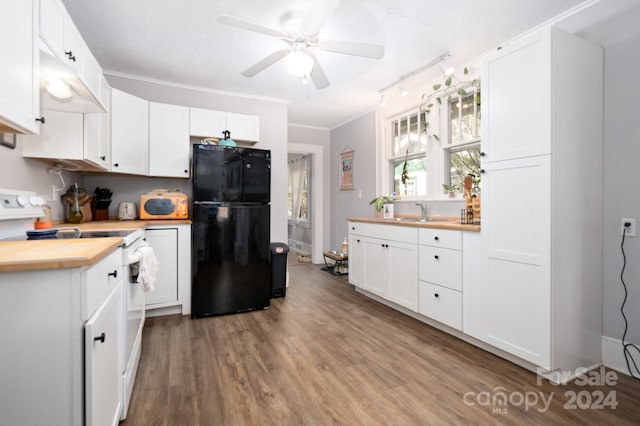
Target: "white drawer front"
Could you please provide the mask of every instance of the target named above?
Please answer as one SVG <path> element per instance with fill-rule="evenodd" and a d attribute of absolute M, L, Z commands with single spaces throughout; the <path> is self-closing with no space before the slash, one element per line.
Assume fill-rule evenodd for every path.
<path fill-rule="evenodd" d="M 392 225 L 384 225 L 371 223 L 349 222 L 348 225 L 348 230 L 350 234 L 359 235 L 385 240 L 402 242 L 412 244 L 417 244 L 418 238 L 418 228 L 412 227 Z"/>
<path fill-rule="evenodd" d="M 453 230 L 448 230 L 429 228 L 419 228 L 419 244 L 461 250 L 462 248 L 462 236 L 461 231 Z"/>
<path fill-rule="evenodd" d="M 419 279 L 460 291 L 462 290 L 462 251 L 429 246 L 419 246 Z"/>
<path fill-rule="evenodd" d="M 419 313 L 458 330 L 462 330 L 462 293 L 457 291 L 421 281 L 419 283 Z"/>
<path fill-rule="evenodd" d="M 122 250 L 119 248 L 101 260 L 85 271 L 86 275 L 86 285 L 84 289 L 86 296 L 84 299 L 86 302 L 84 313 L 86 319 L 92 315 L 99 305 L 103 303 L 107 296 L 122 278 Z"/>

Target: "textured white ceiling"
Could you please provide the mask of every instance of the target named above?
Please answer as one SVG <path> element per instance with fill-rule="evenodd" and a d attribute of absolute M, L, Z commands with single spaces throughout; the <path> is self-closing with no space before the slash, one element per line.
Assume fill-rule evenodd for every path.
<path fill-rule="evenodd" d="M 446 52 L 450 52 L 454 63 L 468 60 L 582 2 L 575 0 L 343 0 L 320 29 L 320 38 L 385 45 L 385 57 L 379 60 L 318 51 L 317 56 L 331 84 L 328 88 L 317 91 L 313 85 L 305 85 L 288 75 L 282 60 L 251 79 L 239 73 L 273 51 L 287 46 L 280 40 L 217 23 L 216 18 L 225 13 L 280 30 L 282 16 L 289 12 L 306 11 L 311 0 L 90 0 L 62 0 L 92 52 L 105 70 L 166 81 L 258 96 L 289 100 L 289 123 L 332 128 L 375 108 L 379 99 L 379 90 Z"/>

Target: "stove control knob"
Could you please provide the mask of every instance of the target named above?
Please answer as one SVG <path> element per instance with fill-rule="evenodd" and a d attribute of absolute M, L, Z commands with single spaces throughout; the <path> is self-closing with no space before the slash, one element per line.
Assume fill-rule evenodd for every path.
<path fill-rule="evenodd" d="M 32 196 L 30 197 L 29 198 L 29 203 L 33 206 L 42 206 L 44 203 L 44 201 L 42 197 L 38 196 Z"/>
<path fill-rule="evenodd" d="M 27 200 L 22 196 L 17 196 L 16 199 L 17 204 L 21 207 L 25 207 L 27 203 Z"/>

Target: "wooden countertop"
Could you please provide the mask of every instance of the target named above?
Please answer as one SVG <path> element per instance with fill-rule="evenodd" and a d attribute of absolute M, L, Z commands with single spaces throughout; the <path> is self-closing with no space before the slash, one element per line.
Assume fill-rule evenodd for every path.
<path fill-rule="evenodd" d="M 92 265 L 110 253 L 122 243 L 122 237 L 110 237 L 106 238 L 46 240 L 0 241 L 0 272 L 6 272 L 79 267 Z M 83 230 L 134 230 L 152 226 L 185 225 L 191 224 L 191 220 L 136 220 L 130 221 L 110 220 L 108 221 L 91 221 L 78 224 L 64 223 L 56 224 L 57 228 L 77 227 Z"/>
<path fill-rule="evenodd" d="M 481 228 L 479 224 L 472 225 L 456 223 L 460 220 L 459 218 L 441 217 L 433 218 L 426 222 L 412 221 L 419 218 L 410 216 L 389 219 L 375 218 L 348 218 L 347 221 L 367 223 L 374 223 L 398 226 L 425 228 L 430 228 L 456 230 L 479 232 Z"/>
<path fill-rule="evenodd" d="M 121 237 L 108 237 L 107 238 L 47 240 L 32 240 L 0 242 L 0 272 L 9 272 L 35 270 L 68 268 L 92 265 L 110 253 L 123 243 Z"/>

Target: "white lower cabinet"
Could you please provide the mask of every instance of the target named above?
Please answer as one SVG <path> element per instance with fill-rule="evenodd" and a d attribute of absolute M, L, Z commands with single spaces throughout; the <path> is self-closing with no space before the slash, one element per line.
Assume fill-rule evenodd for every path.
<path fill-rule="evenodd" d="M 0 334 L 3 338 L 0 353 L 0 376 L 5 384 L 11 383 L 10 391 L 4 393 L 0 399 L 1 423 L 9 425 L 69 425 L 73 426 L 118 425 L 121 407 L 121 385 L 120 352 L 123 338 L 121 323 L 123 315 L 122 290 L 122 252 L 119 248 L 90 267 L 63 268 L 18 272 L 0 272 Z"/>
<path fill-rule="evenodd" d="M 419 308 L 418 312 L 435 320 L 458 330 L 462 330 L 462 292 L 453 290 L 427 282 L 419 281 Z"/>
<path fill-rule="evenodd" d="M 350 272 L 350 282 L 354 285 L 413 311 L 418 311 L 418 253 L 417 246 L 418 236 L 416 228 L 358 223 L 350 222 L 349 227 L 350 253 L 349 268 Z M 355 249 L 356 257 L 352 256 Z"/>
<path fill-rule="evenodd" d="M 153 249 L 159 265 L 157 276 L 153 291 L 146 293 L 146 302 L 147 314 L 151 316 L 178 313 L 185 315 L 191 313 L 191 225 L 161 225 L 147 227 L 145 231 L 147 242 Z"/>

